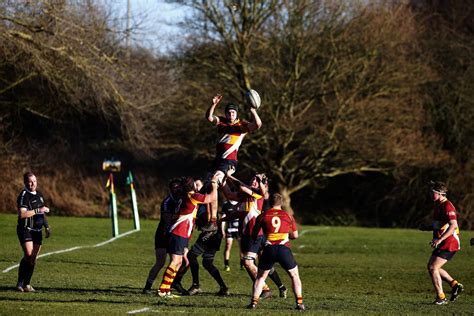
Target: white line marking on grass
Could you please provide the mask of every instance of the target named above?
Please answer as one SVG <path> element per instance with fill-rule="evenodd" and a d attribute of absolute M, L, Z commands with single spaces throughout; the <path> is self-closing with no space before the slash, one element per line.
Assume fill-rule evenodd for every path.
<path fill-rule="evenodd" d="M 115 237 L 112 238 L 106 241 L 90 246 L 78 246 L 66 249 L 51 252 L 39 255 L 38 258 L 44 257 L 49 255 L 62 253 L 69 252 L 84 248 L 89 248 L 100 247 L 107 244 L 112 242 L 120 238 L 138 231 L 139 230 L 132 230 Z M 6 273 L 20 266 L 17 264 L 10 267 L 9 267 L 1 272 Z"/>
<path fill-rule="evenodd" d="M 133 314 L 145 312 L 150 310 L 150 308 L 148 307 L 146 307 L 141 309 L 129 311 L 128 310 L 127 314 Z"/>
<path fill-rule="evenodd" d="M 304 230 L 301 231 L 301 233 L 299 233 L 299 236 L 303 236 L 305 234 L 318 231 L 327 230 L 331 228 L 329 227 L 322 227 L 320 228 L 316 228 Z"/>

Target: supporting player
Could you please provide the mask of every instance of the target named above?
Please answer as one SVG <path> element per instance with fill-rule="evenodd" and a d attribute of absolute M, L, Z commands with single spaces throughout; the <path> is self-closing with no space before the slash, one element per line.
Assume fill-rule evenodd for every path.
<path fill-rule="evenodd" d="M 182 263 L 185 250 L 188 246 L 189 241 L 191 237 L 198 207 L 198 204 L 206 204 L 211 203 L 217 199 L 217 176 L 213 176 L 211 180 L 212 193 L 206 194 L 201 194 L 196 192 L 195 181 L 190 177 L 184 178 L 181 184 L 182 192 L 180 196 L 182 200 L 179 209 L 179 216 L 173 223 L 170 228 L 170 233 L 168 251 L 171 257 L 170 262 L 163 276 L 163 279 L 159 289 L 158 295 L 161 297 L 171 297 L 171 286 Z"/>
<path fill-rule="evenodd" d="M 188 295 L 195 295 L 202 292 L 199 279 L 199 264 L 197 258 L 202 255 L 202 265 L 209 273 L 219 285 L 220 289 L 216 294 L 220 296 L 229 296 L 229 290 L 221 276 L 218 269 L 214 266 L 215 253 L 219 250 L 223 236 L 220 230 L 216 233 L 208 232 L 202 232 L 195 243 L 188 252 L 188 258 L 192 275 L 192 285 L 188 291 Z M 209 205 L 200 205 L 196 222 L 196 225 L 199 229 L 207 223 L 207 214 Z"/>
<path fill-rule="evenodd" d="M 260 215 L 266 188 L 261 182 L 258 176 L 251 177 L 250 186 L 246 185 L 231 175 L 235 172 L 235 168 L 230 168 L 227 173 L 227 179 L 236 183 L 239 187 L 239 192 L 235 192 L 231 191 L 226 180 L 222 190 L 227 199 L 244 203 L 244 209 L 239 212 L 234 212 L 235 215 L 222 218 L 225 222 L 239 217 L 241 237 L 240 242 L 241 255 L 244 261 L 244 266 L 253 282 L 254 282 L 257 275 L 257 267 L 255 263 L 258 254 L 264 243 L 264 239 L 263 235 L 260 231 L 257 239 L 253 240 L 251 235 L 257 216 Z M 262 298 L 270 297 L 272 294 L 269 287 L 265 284 L 262 295 Z"/>
<path fill-rule="evenodd" d="M 296 301 L 296 310 L 305 310 L 305 306 L 303 305 L 302 286 L 298 271 L 298 267 L 290 248 L 289 240 L 298 238 L 298 232 L 293 217 L 282 209 L 283 200 L 281 194 L 275 193 L 270 196 L 270 204 L 272 208 L 258 216 L 252 232 L 252 239 L 257 240 L 261 228 L 266 238 L 266 242 L 258 266 L 258 273 L 253 286 L 252 297 L 251 303 L 247 307 L 251 309 L 257 308 L 256 307 L 265 284 L 265 280 L 269 274 L 275 263 L 279 263 L 288 273 L 291 279 Z"/>
<path fill-rule="evenodd" d="M 217 95 L 213 97 L 213 101 L 206 113 L 206 119 L 210 122 L 216 125 L 219 136 L 218 142 L 216 146 L 216 155 L 212 165 L 211 172 L 212 176 L 217 174 L 219 183 L 222 183 L 226 172 L 231 166 L 237 169 L 237 156 L 238 150 L 246 134 L 254 131 L 258 129 L 262 126 L 262 122 L 255 108 L 251 107 L 250 110 L 252 117 L 252 121 L 248 122 L 238 118 L 238 113 L 239 109 L 237 105 L 232 103 L 228 103 L 225 108 L 225 116 L 215 116 L 214 113 L 216 107 L 222 99 L 222 95 Z M 211 204 L 210 220 L 208 225 L 203 227 L 203 231 L 216 231 L 218 228 L 216 223 L 218 206 L 216 200 Z"/>
<path fill-rule="evenodd" d="M 451 294 L 450 301 L 455 301 L 464 289 L 463 285 L 449 275 L 447 271 L 442 268 L 460 249 L 460 245 L 459 230 L 457 220 L 456 210 L 452 203 L 446 197 L 448 190 L 445 184 L 438 182 L 431 182 L 431 195 L 434 203 L 433 226 L 433 238 L 429 245 L 434 249 L 428 263 L 427 267 L 435 290 L 437 295 L 433 304 L 438 305 L 443 305 L 449 303 L 443 290 L 442 281 L 446 281 L 451 286 Z"/>
<path fill-rule="evenodd" d="M 169 235 L 168 232 L 174 216 L 178 214 L 181 201 L 179 197 L 180 189 L 180 180 L 176 178 L 170 181 L 169 186 L 169 193 L 161 203 L 160 212 L 160 222 L 155 233 L 155 263 L 149 272 L 143 292 L 145 294 L 150 294 L 152 286 L 159 272 L 164 265 L 166 260 Z"/>

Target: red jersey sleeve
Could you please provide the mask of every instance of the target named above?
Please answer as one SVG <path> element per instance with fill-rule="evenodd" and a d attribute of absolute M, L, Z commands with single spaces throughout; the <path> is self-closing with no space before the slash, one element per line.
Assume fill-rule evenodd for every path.
<path fill-rule="evenodd" d="M 445 206 L 445 213 L 447 218 L 449 218 L 449 220 L 457 220 L 457 218 L 456 211 L 454 206 L 451 202 L 447 202 Z"/>

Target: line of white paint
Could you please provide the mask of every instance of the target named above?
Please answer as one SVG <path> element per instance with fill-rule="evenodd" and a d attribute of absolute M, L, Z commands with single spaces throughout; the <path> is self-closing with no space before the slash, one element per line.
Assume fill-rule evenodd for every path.
<path fill-rule="evenodd" d="M 128 310 L 127 314 L 133 314 L 145 312 L 150 310 L 150 308 L 146 307 L 141 309 L 129 311 Z"/>
<path fill-rule="evenodd" d="M 303 236 L 304 234 L 318 231 L 327 230 L 331 228 L 329 227 L 325 226 L 327 227 L 314 228 L 312 229 L 302 230 L 300 234 L 299 232 L 299 236 Z"/>
<path fill-rule="evenodd" d="M 132 230 L 115 237 L 112 238 L 106 241 L 90 246 L 78 246 L 66 249 L 51 252 L 39 255 L 38 258 L 45 257 L 50 255 L 62 253 L 69 252 L 84 248 L 89 248 L 100 247 L 107 244 L 112 242 L 120 238 L 128 235 L 138 231 L 139 230 Z M 6 273 L 20 266 L 17 264 L 10 267 L 9 267 L 1 272 Z"/>

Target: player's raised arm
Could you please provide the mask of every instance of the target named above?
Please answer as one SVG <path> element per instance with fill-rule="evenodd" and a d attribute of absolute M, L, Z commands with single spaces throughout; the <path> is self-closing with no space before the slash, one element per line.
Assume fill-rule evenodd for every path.
<path fill-rule="evenodd" d="M 218 105 L 222 98 L 222 95 L 218 95 L 220 94 L 213 96 L 213 100 L 211 105 L 206 112 L 206 119 L 210 122 L 216 124 L 220 123 L 219 122 L 219 118 L 216 116 L 214 114 L 215 109 L 217 105 Z"/>
<path fill-rule="evenodd" d="M 256 109 L 252 107 L 251 106 L 250 111 L 252 116 L 252 120 L 248 125 L 248 131 L 251 132 L 258 129 L 262 126 L 262 121 L 258 114 Z"/>

